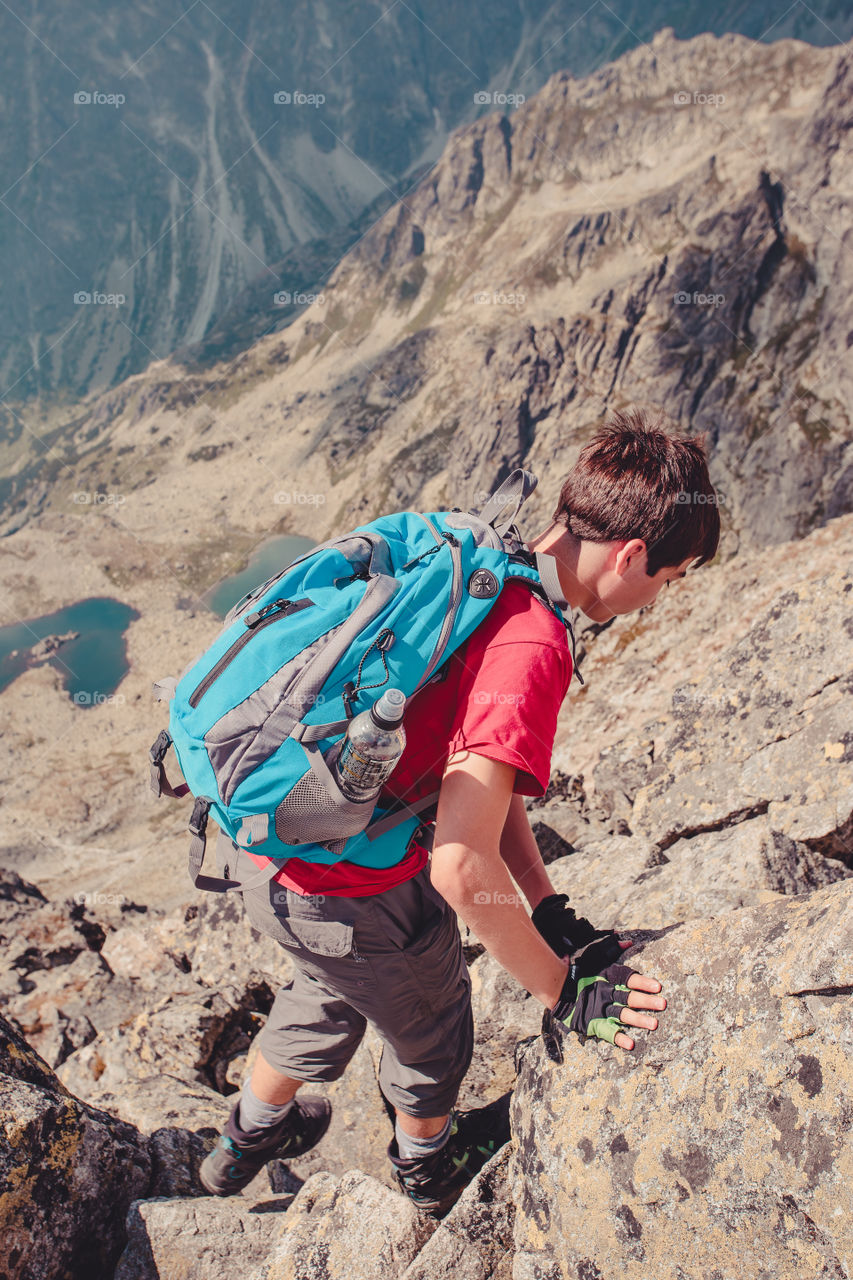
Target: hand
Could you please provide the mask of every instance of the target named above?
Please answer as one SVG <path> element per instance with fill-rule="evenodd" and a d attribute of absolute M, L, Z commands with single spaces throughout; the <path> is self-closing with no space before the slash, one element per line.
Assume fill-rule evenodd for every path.
<path fill-rule="evenodd" d="M 633 1038 L 618 1029 L 620 1023 L 650 1030 L 657 1029 L 658 1019 L 638 1010 L 662 1010 L 666 1008 L 666 999 L 659 995 L 662 986 L 657 980 L 644 976 L 621 964 L 611 964 L 597 974 L 590 954 L 595 948 L 591 947 L 574 959 L 559 999 L 551 1012 L 547 1009 L 542 1031 L 553 1041 L 549 1018 L 555 1018 L 571 1029 L 602 1039 L 628 1051 L 636 1047 Z M 627 940 L 619 943 L 621 951 L 627 950 L 633 943 Z M 550 1048 L 546 1038 L 549 1055 L 555 1057 L 553 1042 Z"/>
<path fill-rule="evenodd" d="M 643 1013 L 636 1013 L 635 1010 L 650 1010 L 663 1011 L 667 1006 L 667 1000 L 658 994 L 662 989 L 662 984 L 654 979 L 634 972 L 627 982 L 627 986 L 632 990 L 627 1001 L 628 1008 L 619 1016 L 623 1023 L 649 1030 L 657 1030 L 659 1023 L 658 1019 Z M 635 1047 L 635 1041 L 629 1036 L 620 1032 L 615 1036 L 614 1043 L 619 1047 L 629 1051 Z M 619 946 L 624 951 L 633 945 L 632 940 L 621 940 Z"/>

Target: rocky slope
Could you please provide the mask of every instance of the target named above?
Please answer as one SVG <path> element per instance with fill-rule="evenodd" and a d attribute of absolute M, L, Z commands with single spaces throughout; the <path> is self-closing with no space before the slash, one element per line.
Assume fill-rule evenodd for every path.
<path fill-rule="evenodd" d="M 4 693 L 2 840 L 8 863 L 53 890 L 126 893 L 140 901 L 180 901 L 181 808 L 150 801 L 141 764 L 163 718 L 148 696 L 153 680 L 181 670 L 217 633 L 198 597 L 273 531 L 294 531 L 321 538 L 395 507 L 468 505 L 519 462 L 541 476 L 521 526 L 531 536 L 547 524 L 562 475 L 609 406 L 650 401 L 668 408 L 685 429 L 708 432 L 712 474 L 722 490 L 725 536 L 719 564 L 657 606 L 677 633 L 683 669 L 650 656 L 674 652 L 665 640 L 649 641 L 645 619 L 621 619 L 593 642 L 604 665 L 586 733 L 586 692 L 567 699 L 559 741 L 563 770 L 584 775 L 590 792 L 596 754 L 621 736 L 624 696 L 666 709 L 673 686 L 700 670 L 704 651 L 746 623 L 772 586 L 783 581 L 793 555 L 820 563 L 822 526 L 850 507 L 849 365 L 841 358 L 853 323 L 844 254 L 849 222 L 840 176 L 850 116 L 850 51 L 705 36 L 684 43 L 667 33 L 582 81 L 559 74 L 510 118 L 492 115 L 455 133 L 433 174 L 390 211 L 338 267 L 325 298 L 295 325 L 208 373 L 162 363 L 90 403 L 72 432 L 47 435 L 53 483 L 34 493 L 21 475 L 21 528 L 0 541 L 8 619 L 27 617 L 85 596 L 114 595 L 140 610 L 128 633 L 130 671 L 112 702 L 83 708 L 69 703 L 52 669 L 29 670 Z M 759 557 L 742 564 L 737 547 Z"/>
<path fill-rule="evenodd" d="M 584 74 L 674 20 L 681 35 L 734 29 L 756 39 L 796 36 L 822 46 L 850 38 L 853 21 L 830 0 L 779 12 L 764 0 L 707 6 L 629 0 L 614 8 L 560 0 L 534 8 L 514 0 L 475 1 L 464 12 L 433 3 L 426 14 L 405 3 L 380 4 L 370 0 L 335 11 L 304 3 L 290 4 L 285 21 L 277 5 L 194 1 L 178 13 L 161 0 L 121 12 L 110 2 L 73 14 L 57 0 L 44 0 L 23 19 L 4 10 L 0 46 L 2 140 L 0 298 L 8 323 L 0 363 L 0 379 L 15 411 L 33 395 L 71 397 L 112 384 L 182 346 L 201 343 L 206 357 L 276 328 L 300 306 L 276 306 L 274 293 L 311 291 L 392 199 L 438 156 L 450 129 L 483 113 L 475 94 L 532 95 L 558 67 Z M 27 410 L 2 424 L 15 436 L 31 424 Z"/>
<path fill-rule="evenodd" d="M 127 635 L 130 670 L 113 702 L 74 706 L 51 667 L 33 666 L 2 693 L 3 877 L 0 887 L 0 992 L 6 1017 L 0 1051 L 0 1222 L 10 1239 L 9 1279 L 97 1274 L 285 1277 L 363 1273 L 368 1257 L 384 1276 L 615 1280 L 616 1275 L 751 1280 L 850 1275 L 853 1245 L 840 1204 L 849 1179 L 850 880 L 853 875 L 853 514 L 847 514 L 850 456 L 841 352 L 850 326 L 837 181 L 843 150 L 850 52 L 664 37 L 581 83 L 558 76 L 508 123 L 496 116 L 456 135 L 437 170 L 340 265 L 338 312 L 310 317 L 210 375 L 161 366 L 93 404 L 86 459 L 0 544 L 9 611 L 26 617 L 87 595 L 114 594 L 140 610 Z M 379 1045 L 369 1033 L 344 1078 L 327 1087 L 336 1115 L 327 1139 L 299 1162 L 273 1165 L 232 1204 L 200 1196 L 195 1173 L 252 1062 L 254 1037 L 288 968 L 287 953 L 255 935 L 235 904 L 191 894 L 185 872 L 187 806 L 149 795 L 146 750 L 165 721 L 150 682 L 185 665 L 219 629 L 197 596 L 275 527 L 321 536 L 399 505 L 465 504 L 519 462 L 542 476 L 521 528 L 530 536 L 546 525 L 560 476 L 607 405 L 652 398 L 710 434 L 712 470 L 726 494 L 724 554 L 638 614 L 583 632 L 583 678 L 562 707 L 550 793 L 529 808 L 555 884 L 596 921 L 632 931 L 637 966 L 660 976 L 671 1007 L 632 1055 L 567 1036 L 561 1065 L 546 1057 L 538 1031 L 542 1010 L 468 937 L 478 1043 L 459 1105 L 509 1112 L 511 1138 L 440 1227 L 417 1220 L 392 1190 L 384 1152 L 391 1128 L 375 1082 Z M 670 286 L 712 287 L 718 269 L 737 282 L 730 321 L 753 355 L 719 341 L 701 303 L 676 303 Z M 742 93 L 735 119 L 672 104 L 672 86 L 724 84 L 727 68 Z M 821 387 L 828 433 L 804 428 L 784 407 L 792 376 Z M 520 304 L 506 302 L 538 255 L 556 266 Z M 609 190 L 620 192 L 618 219 L 575 206 Z M 126 502 L 73 504 L 71 493 L 98 489 Z M 697 359 L 672 355 L 676 326 Z M 491 270 L 492 302 L 471 301 Z M 771 187 L 781 173 L 786 194 L 782 218 Z M 708 250 L 705 277 L 682 274 Z M 556 163 L 569 146 L 576 176 Z"/>
<path fill-rule="evenodd" d="M 10 1280 L 26 1277 L 37 1256 L 46 1274 L 73 1274 L 95 1223 L 112 1264 L 128 1239 L 116 1275 L 125 1280 L 191 1273 L 200 1280 L 338 1277 L 375 1258 L 378 1276 L 496 1278 L 657 1276 L 679 1280 L 717 1273 L 721 1280 L 847 1276 L 853 1266 L 853 1241 L 841 1206 L 850 1176 L 849 1076 L 853 851 L 853 627 L 853 517 L 845 517 L 786 547 L 739 558 L 734 581 L 720 565 L 704 573 L 704 646 L 678 644 L 679 615 L 661 606 L 638 616 L 650 705 L 627 696 L 621 729 L 609 727 L 600 691 L 617 655 L 630 671 L 629 653 L 604 652 L 610 627 L 586 659 L 588 689 L 577 705 L 602 726 L 602 746 L 589 775 L 556 771 L 548 795 L 530 809 L 554 885 L 597 923 L 619 927 L 635 944 L 630 963 L 661 978 L 669 1004 L 657 1032 L 640 1035 L 633 1055 L 558 1033 L 562 1064 L 550 1059 L 538 1034 L 542 1010 L 463 929 L 472 976 L 477 1047 L 458 1105 L 491 1109 L 498 1126 L 509 1105 L 510 1139 L 440 1226 L 421 1221 L 392 1190 L 385 1150 L 391 1127 L 375 1081 L 381 1045 L 369 1032 L 343 1079 L 319 1088 L 334 1102 L 333 1126 L 317 1149 L 286 1167 L 276 1162 L 227 1206 L 201 1195 L 195 1174 L 253 1060 L 255 1035 L 288 968 L 286 951 L 254 933 L 235 901 L 203 898 L 168 912 L 91 898 L 77 904 L 48 899 L 34 884 L 7 872 L 0 900 L 5 961 L 0 980 L 10 1024 L 2 1070 L 16 1081 L 2 1103 L 0 1222 L 18 1232 Z M 106 1222 L 91 1179 L 90 1146 L 102 1152 L 102 1187 L 112 1187 L 114 1157 L 135 1162 Z M 51 1137 L 57 1107 L 78 1135 L 55 1146 Z M 26 1233 L 20 1236 L 21 1188 L 26 1188 Z M 116 1217 L 128 1208 L 126 1235 Z"/>

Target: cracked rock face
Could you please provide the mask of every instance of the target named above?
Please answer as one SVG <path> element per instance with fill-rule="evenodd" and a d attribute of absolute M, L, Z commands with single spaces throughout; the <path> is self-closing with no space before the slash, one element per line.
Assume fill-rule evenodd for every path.
<path fill-rule="evenodd" d="M 846 1208 L 853 1162 L 849 996 L 853 985 L 853 884 L 842 883 L 798 897 L 739 910 L 714 921 L 692 920 L 646 940 L 631 963 L 660 978 L 669 1003 L 656 1033 L 640 1033 L 632 1054 L 574 1036 L 563 1038 L 563 1064 L 550 1063 L 538 1040 L 524 1050 L 512 1105 L 514 1134 L 513 1195 L 516 1203 L 514 1280 L 543 1275 L 625 1276 L 627 1280 L 684 1280 L 685 1276 L 766 1277 L 845 1276 L 853 1263 L 853 1245 Z"/>

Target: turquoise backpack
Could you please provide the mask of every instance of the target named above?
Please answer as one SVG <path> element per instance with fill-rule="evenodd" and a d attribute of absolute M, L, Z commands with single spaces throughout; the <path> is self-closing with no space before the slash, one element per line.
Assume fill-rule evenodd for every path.
<path fill-rule="evenodd" d="M 565 624 L 571 637 L 574 671 L 575 640 L 553 557 L 526 549 L 512 521 L 538 481 L 530 473 L 517 468 L 480 510 L 390 514 L 317 546 L 245 596 L 229 611 L 218 639 L 176 679 L 164 678 L 153 687 L 157 698 L 170 701 L 169 725 L 150 748 L 151 785 L 156 795 L 196 797 L 191 819 L 190 877 L 197 888 L 218 891 L 251 888 L 272 878 L 290 855 L 320 864 L 346 860 L 368 867 L 388 867 L 401 860 L 411 838 L 437 804 L 438 791 L 410 806 L 400 802 L 387 809 L 346 798 L 336 783 L 335 763 L 350 718 L 373 703 L 385 685 L 400 688 L 408 698 L 434 678 L 440 667 L 485 618 L 507 581 L 521 578 Z M 202 875 L 208 818 L 239 846 L 272 860 L 258 875 L 245 882 Z M 163 761 L 172 745 L 186 783 L 174 787 L 167 781 Z M 497 520 L 511 500 L 515 505 L 509 520 Z"/>

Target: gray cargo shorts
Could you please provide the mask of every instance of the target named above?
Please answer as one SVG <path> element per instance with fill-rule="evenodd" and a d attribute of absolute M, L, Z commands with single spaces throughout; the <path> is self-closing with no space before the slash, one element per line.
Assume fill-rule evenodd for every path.
<path fill-rule="evenodd" d="M 370 1022 L 383 1042 L 378 1076 L 381 1093 L 403 1114 L 435 1118 L 451 1111 L 472 1058 L 474 1034 L 469 979 L 455 913 L 431 883 L 428 864 L 417 876 L 385 892 L 363 897 L 303 896 L 272 882 L 242 894 L 248 918 L 259 931 L 277 940 L 291 954 L 297 975 L 279 990 L 258 1042 L 264 1059 L 279 1072 L 304 1081 L 332 1081 L 342 1076 Z M 246 881 L 258 866 L 230 840 L 216 849 L 220 864 L 227 860 L 230 876 Z"/>

